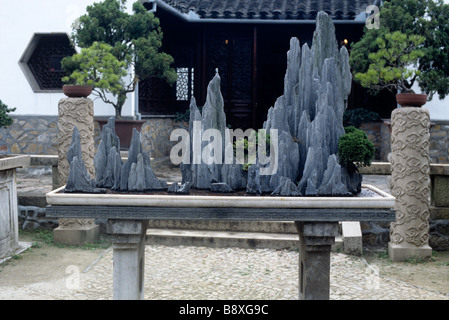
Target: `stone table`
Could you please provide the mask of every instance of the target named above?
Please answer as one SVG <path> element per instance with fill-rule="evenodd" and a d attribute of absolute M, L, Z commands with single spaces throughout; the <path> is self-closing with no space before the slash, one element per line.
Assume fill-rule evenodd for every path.
<path fill-rule="evenodd" d="M 395 217 L 394 206 L 395 198 L 372 186 L 364 186 L 373 194 L 368 197 L 294 197 L 211 195 L 202 196 L 192 195 L 103 194 L 81 194 L 63 193 L 62 187 L 47 194 L 47 217 L 62 218 L 88 219 L 96 218 L 107 219 L 107 231 L 112 235 L 114 262 L 114 299 L 143 299 L 143 281 L 145 237 L 148 220 L 170 219 L 181 220 L 253 221 L 295 221 L 300 237 L 299 299 L 320 300 L 329 299 L 330 257 L 331 247 L 338 233 L 338 221 L 393 221 Z"/>

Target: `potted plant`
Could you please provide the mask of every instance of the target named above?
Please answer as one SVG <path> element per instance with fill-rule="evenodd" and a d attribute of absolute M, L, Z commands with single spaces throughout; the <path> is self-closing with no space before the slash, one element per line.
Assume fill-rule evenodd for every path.
<path fill-rule="evenodd" d="M 419 58 L 423 56 L 424 52 L 420 49 L 420 45 L 425 41 L 424 37 L 416 35 L 408 35 L 398 31 L 385 33 L 376 39 L 378 50 L 369 54 L 369 63 L 368 70 L 363 73 L 356 73 L 354 76 L 356 80 L 360 82 L 362 86 L 374 90 L 379 91 L 383 89 L 387 89 L 394 94 L 395 92 L 397 102 L 404 107 L 409 106 L 419 107 L 425 104 L 427 100 L 427 94 L 415 94 L 412 88 L 414 82 L 418 79 L 421 72 L 412 66 L 417 64 Z"/>
<path fill-rule="evenodd" d="M 447 36 L 449 28 L 449 5 L 442 0 L 391 0 L 383 2 L 379 12 L 379 28 L 366 28 L 362 37 L 357 43 L 351 44 L 350 63 L 356 81 L 363 82 L 362 85 L 377 92 L 385 87 L 395 94 L 399 93 L 398 102 L 404 105 L 411 105 L 401 98 L 421 98 L 419 105 L 431 100 L 436 93 L 440 99 L 445 98 L 449 92 L 449 37 Z M 423 93 L 427 95 L 427 99 L 422 95 L 412 95 L 411 87 L 416 82 Z M 414 70 L 409 69 L 413 64 L 417 65 Z M 378 83 L 375 78 L 379 78 Z"/>
<path fill-rule="evenodd" d="M 173 59 L 170 55 L 160 51 L 163 36 L 158 19 L 154 17 L 153 13 L 149 13 L 139 1 L 133 3 L 133 13 L 129 14 L 126 9 L 126 0 L 106 0 L 87 7 L 87 13 L 79 18 L 73 28 L 72 41 L 81 48 L 81 52 L 63 59 L 62 66 L 69 76 L 63 78 L 63 82 L 70 82 L 81 85 L 86 84 L 93 87 L 92 94 L 104 102 L 113 106 L 115 110 L 116 125 L 117 133 L 121 131 L 120 126 L 130 124 L 131 128 L 123 130 L 128 136 L 119 136 L 125 149 L 131 137 L 133 127 L 140 128 L 144 121 L 137 121 L 122 120 L 122 109 L 127 99 L 127 95 L 134 91 L 139 81 L 152 77 L 158 77 L 166 80 L 169 84 L 173 84 L 177 78 L 177 74 L 171 66 Z M 101 119 L 99 125 L 103 125 L 108 121 Z"/>

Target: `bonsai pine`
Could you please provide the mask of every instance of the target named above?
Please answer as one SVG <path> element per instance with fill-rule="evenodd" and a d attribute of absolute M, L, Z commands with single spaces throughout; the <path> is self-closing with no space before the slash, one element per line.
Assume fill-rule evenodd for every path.
<path fill-rule="evenodd" d="M 386 87 L 392 91 L 399 89 L 403 92 L 410 92 L 413 83 L 417 81 L 421 91 L 427 94 L 430 101 L 435 93 L 442 99 L 449 93 L 449 4 L 445 4 L 442 0 L 391 0 L 384 1 L 379 13 L 380 29 L 366 29 L 360 41 L 351 45 L 350 63 L 356 81 L 367 87 L 376 91 Z M 416 63 L 416 70 L 411 70 L 406 67 Z M 380 78 L 377 82 L 375 78 Z"/>
<path fill-rule="evenodd" d="M 424 42 L 424 37 L 416 35 L 410 35 L 404 34 L 399 31 L 394 31 L 396 32 L 383 34 L 376 39 L 378 47 L 377 51 L 369 54 L 369 63 L 368 70 L 364 73 L 357 73 L 353 76 L 360 82 L 362 86 L 378 91 L 386 89 L 393 93 L 399 92 L 404 93 L 413 93 L 412 86 L 421 73 L 419 70 L 409 68 L 413 65 L 416 65 L 420 57 L 424 56 L 424 52 L 420 49 L 420 45 Z"/>
<path fill-rule="evenodd" d="M 105 0 L 87 7 L 87 14 L 81 16 L 75 24 L 71 40 L 82 49 L 80 53 L 63 59 L 62 64 L 63 69 L 69 74 L 63 81 L 83 85 L 87 84 L 93 86 L 93 94 L 101 98 L 106 103 L 114 105 L 116 118 L 121 118 L 122 108 L 127 98 L 127 94 L 134 91 L 138 81 L 153 77 L 158 77 L 166 80 L 169 84 L 173 84 L 177 78 L 176 72 L 171 66 L 173 59 L 170 55 L 160 51 L 163 36 L 159 21 L 153 14 L 148 12 L 138 0 L 133 5 L 133 15 L 126 12 L 126 0 Z M 115 100 L 110 99 L 107 93 L 111 93 Z"/>

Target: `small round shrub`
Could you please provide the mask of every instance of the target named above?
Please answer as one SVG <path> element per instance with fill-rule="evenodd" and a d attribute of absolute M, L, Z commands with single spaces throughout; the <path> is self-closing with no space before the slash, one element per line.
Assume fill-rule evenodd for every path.
<path fill-rule="evenodd" d="M 338 148 L 338 152 L 340 164 L 344 165 L 351 171 L 357 171 L 358 167 L 371 165 L 371 161 L 374 157 L 375 151 L 373 143 L 369 140 L 365 132 L 352 126 L 348 126 L 350 127 L 345 127 L 345 134 L 339 138 Z"/>

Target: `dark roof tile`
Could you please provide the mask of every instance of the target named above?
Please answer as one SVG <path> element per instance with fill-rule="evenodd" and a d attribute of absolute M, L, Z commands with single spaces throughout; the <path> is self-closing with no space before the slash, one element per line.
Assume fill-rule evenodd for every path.
<path fill-rule="evenodd" d="M 168 4 L 182 13 L 187 13 L 192 10 L 202 18 L 230 18 L 253 19 L 293 19 L 297 20 L 306 19 L 314 19 L 319 11 L 326 11 L 333 19 L 342 19 L 351 20 L 360 13 L 365 11 L 366 7 L 372 4 L 372 0 L 220 0 L 163 0 Z"/>

